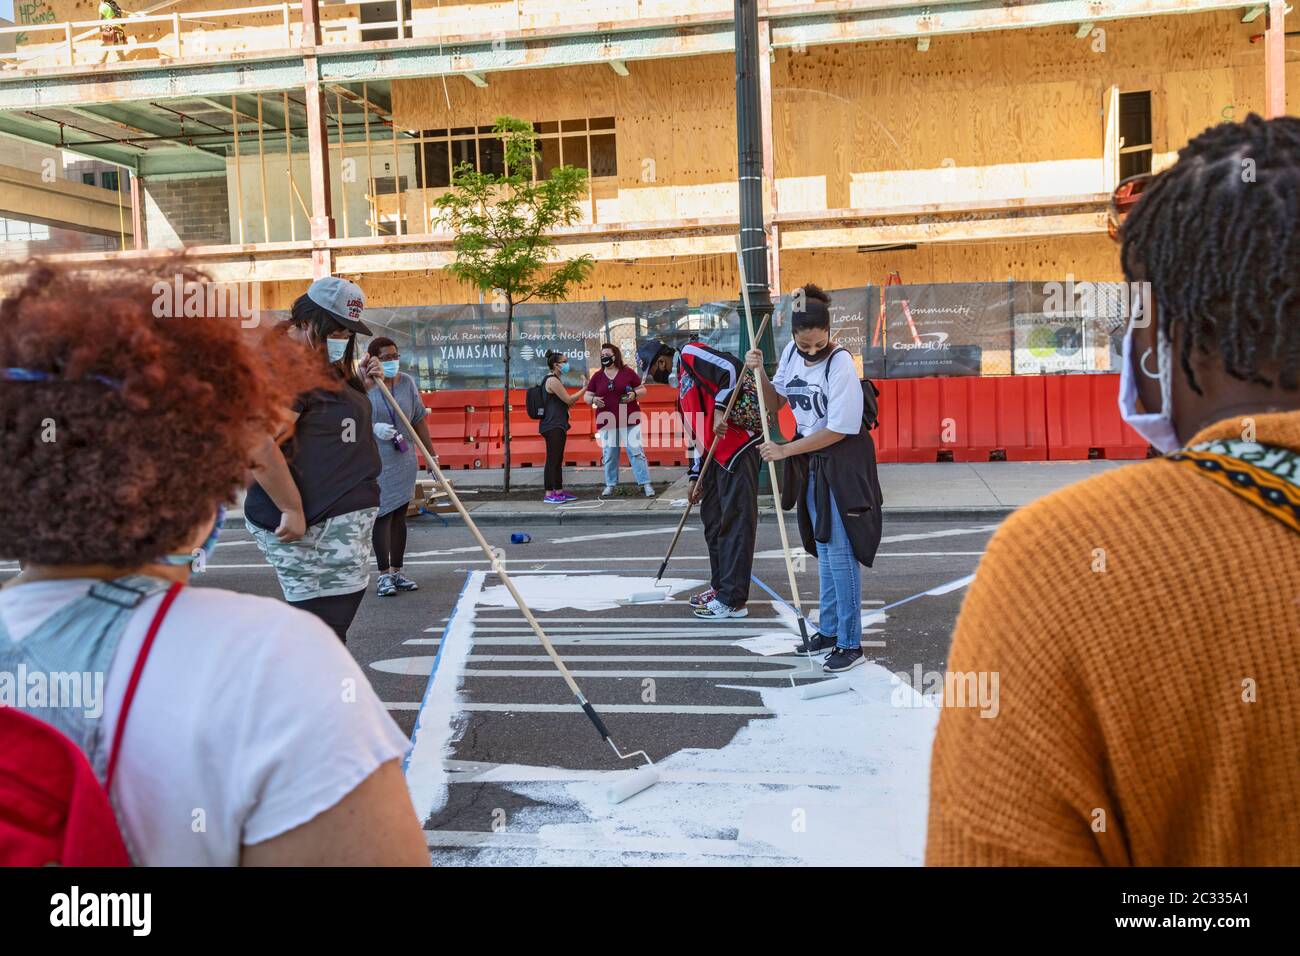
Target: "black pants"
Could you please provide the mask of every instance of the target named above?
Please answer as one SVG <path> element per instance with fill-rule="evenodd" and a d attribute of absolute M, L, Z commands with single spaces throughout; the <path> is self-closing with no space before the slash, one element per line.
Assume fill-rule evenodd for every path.
<path fill-rule="evenodd" d="M 757 494 L 760 456 L 755 445 L 732 461 L 730 470 L 714 462 L 701 480 L 705 482 L 700 503 L 700 512 L 710 559 L 711 585 L 721 603 L 733 609 L 747 604 L 751 579 L 758 518 Z"/>
<path fill-rule="evenodd" d="M 562 428 L 555 428 L 542 433 L 546 446 L 546 458 L 544 472 L 544 483 L 546 492 L 563 490 L 562 470 L 564 453 L 567 440 L 567 431 Z"/>
<path fill-rule="evenodd" d="M 378 517 L 375 522 L 372 535 L 375 556 L 380 572 L 386 572 L 394 568 L 402 568 L 407 538 L 406 507 L 402 506 L 387 514 Z"/>
<path fill-rule="evenodd" d="M 292 603 L 293 607 L 307 611 L 317 616 L 333 630 L 342 642 L 346 644 L 348 629 L 354 618 L 365 595 L 365 589 L 348 594 L 319 597 Z"/>

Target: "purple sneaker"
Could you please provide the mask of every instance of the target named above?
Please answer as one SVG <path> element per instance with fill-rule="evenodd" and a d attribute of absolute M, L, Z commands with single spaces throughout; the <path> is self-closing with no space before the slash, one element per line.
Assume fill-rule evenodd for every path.
<path fill-rule="evenodd" d="M 578 497 L 566 489 L 562 489 L 559 494 L 562 496 L 563 501 L 568 502 L 577 501 Z"/>
<path fill-rule="evenodd" d="M 543 499 L 544 503 L 553 504 L 561 504 L 568 500 L 559 493 L 555 492 L 548 492 Z"/>

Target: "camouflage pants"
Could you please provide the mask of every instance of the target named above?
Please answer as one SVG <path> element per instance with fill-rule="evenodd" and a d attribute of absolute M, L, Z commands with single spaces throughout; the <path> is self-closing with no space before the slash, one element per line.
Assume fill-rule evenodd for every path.
<path fill-rule="evenodd" d="M 246 527 L 275 571 L 286 600 L 292 602 L 352 593 L 365 589 L 369 582 L 369 567 L 373 549 L 372 532 L 378 508 L 368 508 L 326 519 L 310 526 L 302 538 L 291 542 L 281 542 L 273 532 L 257 527 L 246 519 Z"/>

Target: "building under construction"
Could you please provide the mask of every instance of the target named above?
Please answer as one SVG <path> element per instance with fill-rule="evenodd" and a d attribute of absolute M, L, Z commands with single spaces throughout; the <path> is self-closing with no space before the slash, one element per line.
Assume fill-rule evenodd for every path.
<path fill-rule="evenodd" d="M 632 318 L 635 332 L 658 310 L 677 324 L 707 322 L 702 305 L 735 298 L 738 213 L 734 36 L 732 0 L 427 0 L 237 4 L 227 0 L 126 0 L 120 19 L 101 21 L 96 0 L 20 0 L 0 47 L 0 218 L 51 227 L 66 256 L 96 263 L 184 246 L 214 280 L 256 283 L 263 307 L 285 309 L 314 275 L 343 274 L 363 284 L 371 306 L 395 310 L 473 307 L 480 295 L 445 272 L 452 237 L 436 222 L 434 202 L 460 163 L 501 172 L 504 153 L 492 125 L 504 113 L 531 121 L 540 137 L 539 176 L 564 163 L 590 173 L 580 222 L 555 236 L 560 256 L 591 254 L 597 263 L 573 301 L 605 304 L 602 321 Z M 1042 371 L 1015 362 L 1018 285 L 1121 279 L 1105 216 L 1109 196 L 1121 178 L 1170 165 L 1183 142 L 1218 121 L 1289 112 L 1300 74 L 1282 0 L 1039 0 L 918 4 L 895 0 L 764 0 L 758 7 L 764 225 L 772 295 L 810 281 L 832 290 L 866 289 L 856 318 L 865 348 L 891 282 L 909 288 L 979 283 L 1007 288 L 1005 349 L 984 345 L 973 375 Z M 120 171 L 110 190 L 40 169 L 41 150 L 63 149 Z M 68 230 L 98 237 L 79 250 L 67 243 Z M 1072 371 L 1106 371 L 1098 358 Z"/>

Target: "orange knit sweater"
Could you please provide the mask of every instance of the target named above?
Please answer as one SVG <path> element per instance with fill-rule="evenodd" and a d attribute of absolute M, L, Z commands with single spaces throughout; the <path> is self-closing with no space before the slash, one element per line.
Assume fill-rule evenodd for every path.
<path fill-rule="evenodd" d="M 1186 465 L 1158 459 L 1126 466 L 1073 485 L 1014 513 L 993 537 L 959 615 L 949 660 L 949 672 L 997 672 L 997 716 L 982 717 L 976 707 L 944 706 L 933 750 L 926 862 L 931 865 L 1181 865 L 1300 864 L 1300 534 Z M 1257 440 L 1300 451 L 1300 412 L 1256 416 Z M 1192 441 L 1242 437 L 1242 420 L 1232 419 L 1208 428 Z"/>

